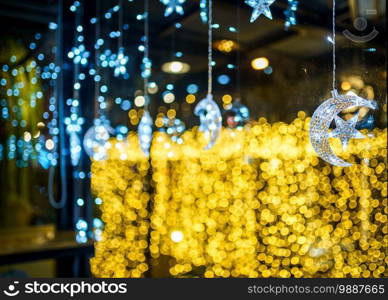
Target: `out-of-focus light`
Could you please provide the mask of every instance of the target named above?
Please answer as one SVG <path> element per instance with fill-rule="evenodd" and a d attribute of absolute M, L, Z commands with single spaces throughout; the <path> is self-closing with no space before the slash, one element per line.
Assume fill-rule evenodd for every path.
<path fill-rule="evenodd" d="M 47 149 L 48 150 L 52 150 L 54 147 L 54 143 L 52 139 L 48 139 L 45 144 L 45 145 Z"/>
<path fill-rule="evenodd" d="M 351 96 L 359 96 L 353 91 L 351 90 L 347 92 L 346 95 Z"/>
<path fill-rule="evenodd" d="M 228 53 L 238 48 L 238 47 L 237 43 L 231 40 L 227 40 L 223 39 L 225 40 L 215 41 L 214 43 L 214 47 L 219 51 L 226 53 Z"/>
<path fill-rule="evenodd" d="M 181 231 L 177 230 L 171 232 L 170 237 L 173 242 L 178 243 L 182 241 L 184 237 L 183 233 Z"/>
<path fill-rule="evenodd" d="M 31 139 L 31 133 L 26 131 L 25 133 L 24 131 L 24 140 L 25 142 L 29 142 Z"/>
<path fill-rule="evenodd" d="M 269 75 L 273 73 L 273 70 L 271 66 L 268 67 L 264 69 L 264 73 L 267 75 Z"/>
<path fill-rule="evenodd" d="M 197 93 L 199 88 L 198 89 L 198 85 L 194 84 L 189 84 L 187 87 L 187 93 L 192 94 L 193 94 Z"/>
<path fill-rule="evenodd" d="M 191 94 L 188 94 L 186 97 L 186 102 L 190 104 L 194 103 L 196 99 L 195 95 Z"/>
<path fill-rule="evenodd" d="M 341 86 L 342 90 L 347 91 L 351 89 L 351 85 L 350 82 L 346 81 L 343 81 L 341 84 Z"/>
<path fill-rule="evenodd" d="M 190 65 L 186 63 L 178 61 L 171 61 L 173 62 L 168 62 L 162 65 L 162 71 L 167 73 L 178 74 L 182 74 L 187 73 L 190 69 Z"/>
<path fill-rule="evenodd" d="M 253 69 L 258 70 L 262 70 L 268 67 L 269 65 L 269 60 L 265 57 L 259 57 L 261 58 L 256 58 L 252 60 L 251 65 Z"/>
<path fill-rule="evenodd" d="M 148 85 L 148 91 L 150 94 L 154 94 L 158 92 L 158 87 L 156 83 L 154 82 L 150 82 Z"/>
<path fill-rule="evenodd" d="M 230 81 L 230 77 L 228 75 L 222 74 L 224 75 L 220 75 L 217 80 L 219 84 L 223 85 L 227 85 Z"/>
<path fill-rule="evenodd" d="M 164 93 L 163 97 L 163 101 L 168 104 L 174 102 L 175 98 L 175 95 L 174 94 L 170 92 L 165 92 L 167 93 Z"/>
<path fill-rule="evenodd" d="M 223 103 L 228 104 L 232 102 L 232 98 L 231 95 L 227 94 L 225 94 L 222 98 Z"/>
<path fill-rule="evenodd" d="M 134 100 L 134 102 L 137 107 L 141 107 L 144 106 L 145 102 L 145 100 L 144 96 L 137 96 Z"/>

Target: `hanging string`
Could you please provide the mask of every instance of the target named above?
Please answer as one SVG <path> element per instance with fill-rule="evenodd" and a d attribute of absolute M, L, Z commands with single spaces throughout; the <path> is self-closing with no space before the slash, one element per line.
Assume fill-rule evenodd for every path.
<path fill-rule="evenodd" d="M 144 45 L 145 49 L 144 50 L 144 56 L 143 63 L 145 67 L 145 71 L 148 67 L 149 69 L 149 0 L 145 0 L 144 3 L 144 7 L 145 11 L 144 16 Z M 149 101 L 148 100 L 148 79 L 149 73 L 146 71 L 143 77 L 144 79 L 144 92 L 145 108 L 148 108 Z"/>
<path fill-rule="evenodd" d="M 335 90 L 336 82 L 336 32 L 336 28 L 335 24 L 336 20 L 336 4 L 335 0 L 333 0 L 332 22 L 332 36 L 333 54 L 333 76 L 332 81 L 333 79 L 332 86 L 333 91 Z"/>
<path fill-rule="evenodd" d="M 212 0 L 209 0 L 208 7 L 209 14 L 208 17 L 208 95 L 212 94 Z"/>

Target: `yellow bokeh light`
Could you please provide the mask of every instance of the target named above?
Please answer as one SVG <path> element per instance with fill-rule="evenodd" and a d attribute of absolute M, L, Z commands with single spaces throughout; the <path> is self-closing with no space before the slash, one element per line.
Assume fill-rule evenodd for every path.
<path fill-rule="evenodd" d="M 171 119 L 174 118 L 175 118 L 176 114 L 176 110 L 174 109 L 169 109 L 167 112 L 167 117 Z"/>
<path fill-rule="evenodd" d="M 373 137 L 351 140 L 347 151 L 343 151 L 339 140 L 329 141 L 335 153 L 353 164 L 350 168 L 333 167 L 317 157 L 309 142 L 309 119 L 304 112 L 298 112 L 298 117 L 289 124 L 279 122 L 272 124 L 262 117 L 246 130 L 223 129 L 215 146 L 209 150 L 203 150 L 208 138 L 195 127 L 183 133 L 184 144 L 175 144 L 165 132 L 154 132 L 149 160 L 140 149 L 136 133 L 131 131 L 123 147 L 115 147 L 112 139 L 108 160 L 92 162 L 92 187 L 95 195 L 103 200 L 100 206 L 104 228 L 101 241 L 95 244 L 95 257 L 91 260 L 92 273 L 97 277 L 143 277 L 149 269 L 157 268 L 157 261 L 168 258 L 167 270 L 173 277 L 184 277 L 193 270 L 204 269 L 199 276 L 211 278 L 228 277 L 387 277 L 387 246 L 388 238 L 387 215 L 387 129 L 373 129 Z M 367 131 L 361 130 L 366 137 Z"/>
<path fill-rule="evenodd" d="M 254 70 L 262 70 L 268 67 L 269 65 L 269 60 L 265 57 L 259 57 L 261 58 L 256 58 L 251 61 L 251 65 Z"/>
<path fill-rule="evenodd" d="M 190 104 L 194 103 L 196 99 L 195 95 L 191 94 L 188 94 L 186 97 L 186 102 Z"/>
<path fill-rule="evenodd" d="M 347 81 L 343 81 L 341 84 L 341 86 L 342 90 L 346 91 L 350 90 L 352 86 L 351 86 L 350 82 Z"/>

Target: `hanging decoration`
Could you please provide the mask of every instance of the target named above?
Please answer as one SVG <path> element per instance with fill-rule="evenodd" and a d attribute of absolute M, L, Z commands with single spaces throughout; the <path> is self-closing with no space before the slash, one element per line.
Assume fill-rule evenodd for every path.
<path fill-rule="evenodd" d="M 299 2 L 298 0 L 288 0 L 288 7 L 284 12 L 285 17 L 285 21 L 284 26 L 287 31 L 289 28 L 289 27 L 297 25 L 296 12 L 298 8 Z"/>
<path fill-rule="evenodd" d="M 263 14 L 265 16 L 270 19 L 272 19 L 272 15 L 269 6 L 275 2 L 275 0 L 245 0 L 246 4 L 253 8 L 253 11 L 250 20 L 251 23 L 255 21 L 258 17 Z"/>
<path fill-rule="evenodd" d="M 200 11 L 200 17 L 202 22 L 206 24 L 208 21 L 208 0 L 200 0 L 200 5 L 199 3 Z"/>
<path fill-rule="evenodd" d="M 337 116 L 343 110 L 353 106 L 362 107 L 366 107 L 372 109 L 376 109 L 377 105 L 375 101 L 371 101 L 354 95 L 339 95 L 335 89 L 332 93 L 332 97 L 321 104 L 313 114 L 310 124 L 310 141 L 315 151 L 322 159 L 331 164 L 336 166 L 349 167 L 351 164 L 342 160 L 335 155 L 330 146 L 328 138 L 332 137 L 336 137 L 340 138 L 345 150 L 348 142 L 351 138 L 364 138 L 355 128 L 355 122 L 357 122 L 358 114 L 357 114 L 347 122 Z M 336 122 L 337 128 L 330 133 L 328 131 L 334 118 Z"/>
<path fill-rule="evenodd" d="M 68 57 L 73 60 L 74 67 L 73 86 L 73 97 L 67 100 L 66 102 L 70 109 L 71 115 L 65 118 L 66 131 L 69 136 L 71 162 L 73 166 L 77 166 L 81 158 L 81 141 L 79 136 L 81 133 L 84 120 L 80 115 L 80 102 L 79 100 L 80 96 L 81 82 L 85 77 L 84 73 L 81 72 L 81 68 L 87 64 L 87 58 L 89 55 L 86 56 L 82 53 L 89 53 L 84 47 L 82 43 L 84 40 L 83 31 L 83 27 L 81 24 L 81 20 L 83 8 L 80 2 L 77 1 L 76 5 L 72 6 L 75 14 L 75 22 L 76 30 L 74 33 L 74 46 L 68 54 Z"/>
<path fill-rule="evenodd" d="M 123 19 L 124 7 L 122 3 L 122 0 L 120 0 L 119 3 L 120 9 L 119 7 L 118 24 L 118 32 L 119 36 L 118 41 L 118 49 L 117 53 L 114 58 L 114 75 L 115 77 L 124 76 L 127 72 L 126 64 L 128 63 L 128 56 L 126 56 L 124 52 L 123 41 Z"/>
<path fill-rule="evenodd" d="M 175 12 L 181 15 L 185 14 L 182 6 L 185 2 L 187 0 L 160 0 L 163 4 L 167 6 L 165 11 L 164 16 L 167 17 L 171 15 L 171 14 Z"/>
<path fill-rule="evenodd" d="M 332 98 L 325 101 L 317 108 L 312 117 L 310 124 L 310 141 L 317 154 L 325 161 L 335 166 L 348 167 L 352 165 L 336 156 L 330 146 L 328 138 L 333 137 L 340 138 L 345 151 L 349 140 L 353 138 L 364 138 L 355 128 L 358 118 L 358 114 L 349 120 L 345 121 L 337 116 L 340 112 L 350 107 L 365 107 L 373 110 L 377 108 L 377 103 L 374 101 L 368 100 L 352 94 L 346 95 L 340 95 L 335 88 L 336 84 L 336 63 L 335 48 L 336 44 L 335 31 L 335 0 L 333 0 L 333 13 L 332 24 L 333 65 Z M 334 118 L 337 127 L 330 133 L 328 131 Z"/>
<path fill-rule="evenodd" d="M 151 68 L 152 64 L 149 58 L 149 0 L 145 0 L 145 12 L 143 16 L 144 20 L 144 54 L 142 68 L 142 76 L 144 81 L 143 92 L 145 105 L 145 109 L 139 124 L 138 127 L 138 135 L 139 139 L 140 147 L 144 154 L 148 157 L 151 144 L 152 136 L 152 129 L 153 121 L 148 110 L 149 101 L 150 103 L 148 92 L 148 79 L 151 74 Z"/>
<path fill-rule="evenodd" d="M 210 137 L 209 143 L 203 148 L 207 150 L 213 147 L 217 140 L 221 131 L 222 123 L 222 118 L 220 110 L 217 104 L 213 99 L 212 90 L 212 66 L 213 62 L 212 57 L 212 0 L 209 0 L 208 6 L 209 4 L 208 33 L 208 90 L 206 98 L 201 100 L 196 106 L 194 110 L 195 115 L 199 116 L 200 120 L 200 125 L 199 130 L 205 132 L 206 135 Z"/>

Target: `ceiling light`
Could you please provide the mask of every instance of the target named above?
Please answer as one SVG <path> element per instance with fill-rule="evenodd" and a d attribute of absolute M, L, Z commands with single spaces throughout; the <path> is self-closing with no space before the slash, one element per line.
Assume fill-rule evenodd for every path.
<path fill-rule="evenodd" d="M 178 61 L 173 61 L 165 63 L 162 66 L 162 70 L 167 73 L 176 74 L 182 74 L 186 73 L 190 70 L 190 66 L 186 63 Z"/>

